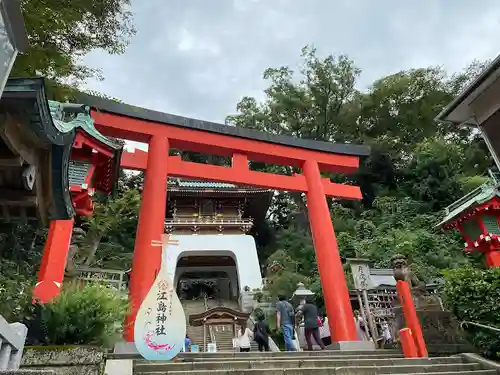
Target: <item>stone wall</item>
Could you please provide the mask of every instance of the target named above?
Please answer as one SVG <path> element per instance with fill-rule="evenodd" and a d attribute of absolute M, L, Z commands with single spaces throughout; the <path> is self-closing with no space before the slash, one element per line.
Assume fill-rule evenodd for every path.
<path fill-rule="evenodd" d="M 22 358 L 21 365 L 21 370 L 52 370 L 58 375 L 98 375 L 102 374 L 104 368 L 106 356 L 106 351 L 100 348 L 87 347 L 81 346 L 50 346 L 30 347 L 26 347 Z"/>
<path fill-rule="evenodd" d="M 464 333 L 460 327 L 459 323 L 452 313 L 447 311 L 420 309 L 416 309 L 417 315 L 419 319 L 428 351 L 432 355 L 448 355 L 466 352 L 473 352 L 474 348 L 467 340 Z M 394 308 L 397 332 L 405 326 L 404 321 L 404 316 L 401 307 Z"/>

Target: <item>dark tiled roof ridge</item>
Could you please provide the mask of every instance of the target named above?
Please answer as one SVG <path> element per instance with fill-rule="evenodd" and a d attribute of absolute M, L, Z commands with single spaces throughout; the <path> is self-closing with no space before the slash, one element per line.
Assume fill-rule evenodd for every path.
<path fill-rule="evenodd" d="M 365 145 L 329 142 L 297 138 L 285 135 L 279 135 L 267 133 L 251 129 L 243 128 L 171 114 L 130 105 L 80 92 L 77 99 L 80 102 L 90 106 L 95 109 L 127 117 L 164 124 L 236 137 L 271 143 L 321 152 L 349 155 L 364 157 L 370 155 L 370 147 Z"/>

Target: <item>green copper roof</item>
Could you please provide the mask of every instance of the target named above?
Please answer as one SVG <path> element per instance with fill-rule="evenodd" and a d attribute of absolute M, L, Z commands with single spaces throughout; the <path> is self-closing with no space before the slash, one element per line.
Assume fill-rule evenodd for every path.
<path fill-rule="evenodd" d="M 78 128 L 86 132 L 86 133 L 102 143 L 113 149 L 118 150 L 122 148 L 122 146 L 114 142 L 100 133 L 94 126 L 94 121 L 90 115 L 90 107 L 79 104 L 62 103 L 55 101 L 50 101 L 49 99 L 48 103 L 53 122 L 57 129 L 64 133 L 67 133 Z"/>
<path fill-rule="evenodd" d="M 168 184 L 170 188 L 174 188 L 190 190 L 210 189 L 227 190 L 238 190 L 261 191 L 268 191 L 268 189 L 257 188 L 248 186 L 240 186 L 228 183 L 215 182 L 211 181 L 188 180 L 184 180 L 179 178 L 172 178 L 168 180 Z"/>
<path fill-rule="evenodd" d="M 176 179 L 169 179 L 169 185 L 174 186 L 181 188 L 193 188 L 197 189 L 200 188 L 207 189 L 211 188 L 224 189 L 224 188 L 229 189 L 233 189 L 238 187 L 234 184 L 205 181 L 196 181 Z"/>
<path fill-rule="evenodd" d="M 444 219 L 437 225 L 440 226 L 456 218 L 462 213 L 475 206 L 483 204 L 491 199 L 496 196 L 500 197 L 499 184 L 493 179 L 490 180 L 472 191 L 446 208 L 445 215 Z"/>

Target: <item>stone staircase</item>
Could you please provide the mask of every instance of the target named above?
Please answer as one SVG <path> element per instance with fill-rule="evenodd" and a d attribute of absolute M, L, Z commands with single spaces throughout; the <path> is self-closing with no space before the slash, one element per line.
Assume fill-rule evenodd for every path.
<path fill-rule="evenodd" d="M 197 314 L 201 313 L 205 311 L 205 305 L 203 299 L 199 300 L 183 300 L 182 303 L 186 317 L 186 321 L 187 333 L 191 340 L 192 344 L 198 345 L 201 351 L 204 350 L 203 346 L 204 342 L 203 335 L 204 335 L 204 331 L 202 326 L 198 327 L 190 326 L 189 323 L 189 316 L 193 314 Z M 207 337 L 206 342 L 209 343 L 210 339 L 209 334 L 207 328 Z"/>
<path fill-rule="evenodd" d="M 225 325 L 221 326 L 215 326 L 212 328 L 215 338 L 218 353 L 219 352 L 233 352 L 233 338 L 234 336 L 233 331 L 233 327 L 229 325 Z"/>
<path fill-rule="evenodd" d="M 233 341 L 232 341 L 235 336 L 233 332 L 233 327 L 230 325 L 220 325 L 218 326 L 213 326 L 212 331 L 214 334 L 218 353 L 219 352 L 234 352 Z M 217 307 L 222 306 L 230 308 L 234 310 L 240 311 L 239 305 L 237 301 L 227 300 L 222 300 L 208 299 L 207 302 L 208 309 Z"/>
<path fill-rule="evenodd" d="M 206 375 L 228 375 L 232 374 L 245 375 L 261 374 L 270 375 L 316 375 L 370 375 L 387 374 L 396 375 L 400 374 L 429 375 L 492 375 L 499 374 L 500 366 L 488 365 L 485 361 L 475 360 L 474 355 L 460 355 L 449 357 L 406 359 L 397 351 L 387 350 L 359 351 L 330 351 L 296 352 L 290 353 L 278 352 L 260 353 L 256 352 L 244 353 L 183 353 L 177 361 L 167 362 L 150 362 L 142 360 L 134 360 L 133 373 L 137 375 L 158 375 L 162 374 L 175 375 L 201 374 Z"/>

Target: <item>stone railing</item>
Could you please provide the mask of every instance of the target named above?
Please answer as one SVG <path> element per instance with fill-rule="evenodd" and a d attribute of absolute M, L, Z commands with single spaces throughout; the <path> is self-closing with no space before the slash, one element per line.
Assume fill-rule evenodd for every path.
<path fill-rule="evenodd" d="M 27 334 L 27 327 L 21 323 L 12 323 L 10 324 L 0 315 L 0 371 L 11 370 L 18 370 L 20 365 Z"/>
<path fill-rule="evenodd" d="M 77 279 L 84 281 L 101 282 L 119 290 L 126 290 L 127 288 L 126 272 L 117 270 L 106 269 L 92 268 L 78 268 L 74 271 L 78 274 Z"/>

